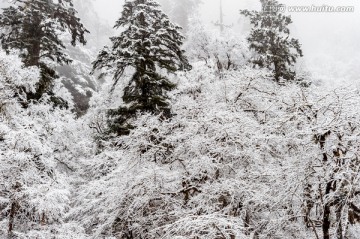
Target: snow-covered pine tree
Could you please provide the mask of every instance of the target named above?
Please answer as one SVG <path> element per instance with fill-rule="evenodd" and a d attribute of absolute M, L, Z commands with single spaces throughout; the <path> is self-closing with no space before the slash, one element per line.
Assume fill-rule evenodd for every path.
<path fill-rule="evenodd" d="M 87 31 L 76 15 L 76 11 L 73 7 L 72 0 L 61 0 L 57 1 L 49 0 L 16 0 L 14 5 L 3 9 L 3 11 L 0 15 L 0 28 L 2 31 L 0 35 L 0 42 L 2 47 L 8 52 L 12 49 L 18 49 L 21 57 L 26 67 L 35 66 L 40 67 L 42 77 L 37 86 L 37 90 L 35 94 L 28 92 L 28 98 L 37 100 L 45 93 L 52 94 L 51 90 L 53 81 L 57 76 L 56 72 L 48 63 L 55 62 L 62 64 L 67 64 L 72 61 L 64 52 L 65 46 L 60 37 L 60 33 L 69 32 L 71 36 L 71 43 L 74 47 L 78 41 L 80 44 L 87 44 L 84 35 Z"/>
<path fill-rule="evenodd" d="M 114 28 L 124 29 L 119 36 L 111 38 L 112 44 L 112 48 L 105 47 L 99 54 L 96 60 L 93 64 L 93 69 L 114 69 L 114 87 L 121 78 L 125 69 L 130 68 L 134 69 L 134 73 L 124 90 L 123 101 L 128 105 L 117 109 L 109 110 L 108 114 L 109 118 L 109 132 L 121 135 L 128 134 L 133 127 L 128 119 L 134 118 L 137 112 L 149 112 L 155 114 L 161 114 L 165 117 L 170 117 L 170 108 L 166 92 L 175 88 L 175 84 L 169 81 L 167 77 L 160 74 L 158 69 L 164 69 L 171 73 L 191 68 L 186 57 L 183 55 L 184 51 L 180 49 L 184 38 L 179 31 L 181 28 L 172 23 L 169 19 L 167 15 L 163 13 L 158 3 L 153 0 L 130 0 L 125 2 L 121 16 L 116 23 Z"/>
<path fill-rule="evenodd" d="M 254 50 L 257 53 L 252 62 L 257 66 L 270 69 L 273 71 L 275 80 L 279 82 L 281 78 L 288 80 L 295 80 L 295 73 L 291 68 L 296 62 L 298 57 L 303 57 L 301 46 L 298 40 L 290 37 L 290 32 L 288 25 L 292 23 L 291 17 L 283 15 L 281 12 L 282 6 L 277 0 L 261 0 L 262 11 L 257 11 L 241 10 L 240 13 L 245 16 L 249 17 L 252 27 L 248 40 L 250 44 L 250 49 Z"/>

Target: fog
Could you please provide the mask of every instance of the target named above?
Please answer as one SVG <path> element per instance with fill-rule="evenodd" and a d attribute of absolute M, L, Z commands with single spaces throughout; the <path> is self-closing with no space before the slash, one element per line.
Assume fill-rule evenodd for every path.
<path fill-rule="evenodd" d="M 304 65 L 313 73 L 314 77 L 320 78 L 325 81 L 341 83 L 343 81 L 360 83 L 360 52 L 359 48 L 360 36 L 360 2 L 357 0 L 282 0 L 278 1 L 288 6 L 309 6 L 313 5 L 320 6 L 324 5 L 333 6 L 355 6 L 355 12 L 341 13 L 319 12 L 315 13 L 303 12 L 299 12 L 295 13 L 286 11 L 285 14 L 292 16 L 293 22 L 291 27 L 292 31 L 292 36 L 298 38 L 302 44 L 304 55 Z M 239 13 L 239 9 L 260 9 L 260 1 L 254 0 L 222 0 L 223 4 L 224 19 L 224 23 L 230 26 L 236 32 L 242 32 L 242 26 L 246 24 L 246 19 L 242 18 Z M 99 17 L 112 26 L 120 14 L 122 5 L 125 0 L 92 0 Z M 219 8 L 220 0 L 203 0 L 199 14 L 209 28 L 214 27 L 214 22 L 218 21 L 220 13 Z M 0 5 L 5 6 L 10 0 L 0 0 Z M 84 0 L 75 0 L 75 2 Z M 246 36 L 246 32 L 242 33 Z"/>
<path fill-rule="evenodd" d="M 355 6 L 355 12 L 341 13 L 319 12 L 314 13 L 304 12 L 291 13 L 287 11 L 285 13 L 292 16 L 293 21 L 292 28 L 292 35 L 300 40 L 302 44 L 304 52 L 304 63 L 314 76 L 324 81 L 342 83 L 343 81 L 360 82 L 360 67 L 357 66 L 360 61 L 360 52 L 359 48 L 360 36 L 360 4 L 358 0 L 281 0 L 280 2 L 287 6 L 309 6 L 313 5 L 318 6 L 326 5 L 331 6 Z M 222 0 L 223 4 L 224 20 L 225 24 L 231 26 L 234 31 L 241 31 L 241 27 L 245 19 L 241 18 L 239 13 L 239 9 L 249 9 L 260 10 L 260 1 L 248 0 L 243 1 L 235 0 Z M 122 0 L 95 0 L 95 6 L 100 17 L 106 20 L 109 24 L 113 24 L 119 15 L 121 10 Z M 200 10 L 200 14 L 205 23 L 210 27 L 214 27 L 214 23 L 219 19 L 220 12 L 219 10 L 220 0 L 204 0 Z"/>
<path fill-rule="evenodd" d="M 113 25 L 113 24 L 117 19 L 120 15 L 122 9 L 121 8 L 123 4 L 124 1 L 122 0 L 94 0 L 94 5 L 100 17 L 108 22 Z"/>

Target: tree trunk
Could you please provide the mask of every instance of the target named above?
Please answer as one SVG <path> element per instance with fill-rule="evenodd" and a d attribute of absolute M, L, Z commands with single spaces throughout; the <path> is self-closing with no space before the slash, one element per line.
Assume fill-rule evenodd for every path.
<path fill-rule="evenodd" d="M 314 205 L 311 194 L 312 186 L 309 182 L 305 187 L 304 190 L 304 196 L 305 200 L 304 204 L 304 212 L 305 214 L 304 221 L 307 227 L 311 227 L 312 226 L 311 223 L 310 214 L 312 209 Z"/>
<path fill-rule="evenodd" d="M 323 238 L 326 239 L 330 239 L 330 231 L 329 233 L 330 227 L 330 212 L 331 212 L 329 204 L 327 204 L 329 203 L 325 204 L 324 210 L 323 223 L 322 227 L 323 231 Z"/>
<path fill-rule="evenodd" d="M 280 71 L 279 63 L 276 59 L 276 61 L 274 61 L 274 77 L 277 82 L 279 82 L 280 76 L 281 76 Z"/>
<path fill-rule="evenodd" d="M 331 206 L 329 202 L 326 202 L 324 206 L 323 219 L 322 227 L 323 231 L 323 238 L 326 239 L 330 239 L 330 228 L 331 224 L 330 222 Z M 332 187 L 332 182 L 328 182 L 326 188 L 325 196 L 326 194 L 327 196 L 330 192 Z"/>
<path fill-rule="evenodd" d="M 341 239 L 345 238 L 343 236 L 342 214 L 343 207 L 342 205 L 338 205 L 338 207 L 336 211 L 336 216 L 338 224 L 339 224 L 337 228 L 337 239 Z"/>
<path fill-rule="evenodd" d="M 41 50 L 41 40 L 43 33 L 41 26 L 41 21 L 40 17 L 35 14 L 34 15 L 29 21 L 29 22 L 25 23 L 24 30 L 27 34 L 26 35 L 28 46 L 26 46 L 27 54 L 27 55 L 24 62 L 27 67 L 32 66 L 39 66 Z"/>
<path fill-rule="evenodd" d="M 14 228 L 14 221 L 16 213 L 16 203 L 14 202 L 12 202 L 10 210 L 9 218 L 8 229 L 9 236 L 11 239 L 11 235 Z"/>
<path fill-rule="evenodd" d="M 39 66 L 40 54 L 40 41 L 34 40 L 33 39 L 31 47 L 29 47 L 29 51 L 28 49 L 29 55 L 27 61 L 26 60 L 25 64 L 27 67 L 32 66 Z"/>

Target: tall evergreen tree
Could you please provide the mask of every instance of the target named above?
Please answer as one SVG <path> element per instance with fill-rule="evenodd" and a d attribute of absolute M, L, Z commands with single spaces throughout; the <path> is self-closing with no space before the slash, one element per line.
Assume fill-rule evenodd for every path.
<path fill-rule="evenodd" d="M 56 62 L 60 64 L 67 64 L 72 61 L 64 52 L 65 46 L 60 37 L 60 34 L 68 32 L 71 38 L 71 43 L 74 47 L 78 41 L 80 44 L 87 44 L 84 35 L 87 31 L 76 15 L 76 11 L 73 7 L 72 0 L 15 0 L 14 6 L 4 8 L 0 16 L 0 42 L 3 48 L 8 52 L 12 49 L 18 49 L 21 57 L 26 67 L 35 66 L 41 68 L 42 78 L 37 87 L 37 92 L 35 95 L 27 94 L 31 99 L 38 99 L 46 92 L 51 94 L 52 82 L 56 77 L 56 72 L 49 66 L 49 62 Z"/>
<path fill-rule="evenodd" d="M 298 57 L 302 57 L 303 56 L 300 44 L 298 40 L 290 37 L 290 31 L 288 27 L 292 22 L 291 17 L 283 15 L 280 10 L 284 8 L 277 0 L 260 0 L 262 5 L 262 11 L 255 11 L 241 10 L 240 13 L 250 18 L 250 21 L 253 27 L 252 28 L 248 40 L 250 44 L 250 49 L 254 50 L 257 54 L 253 62 L 255 65 L 273 70 L 275 80 L 278 81 L 282 78 L 286 80 L 295 80 L 295 73 L 291 68 L 296 62 Z"/>
<path fill-rule="evenodd" d="M 166 92 L 174 89 L 175 85 L 166 77 L 158 73 L 158 69 L 164 69 L 171 73 L 181 70 L 190 69 L 190 66 L 180 47 L 184 38 L 179 32 L 179 27 L 170 22 L 169 18 L 161 11 L 160 6 L 155 0 L 130 0 L 125 2 L 124 8 L 120 17 L 116 23 L 114 28 L 119 28 L 124 29 L 119 36 L 111 37 L 112 45 L 110 49 L 106 47 L 99 54 L 93 65 L 94 70 L 103 68 L 108 69 L 115 69 L 114 78 L 115 82 L 114 87 L 120 79 L 125 69 L 130 68 L 134 69 L 134 73 L 124 91 L 123 100 L 128 106 L 108 111 L 110 132 L 120 135 L 128 134 L 132 127 L 129 119 L 134 118 L 137 112 L 148 112 L 156 114 L 163 114 L 164 117 L 170 117 L 170 108 Z"/>

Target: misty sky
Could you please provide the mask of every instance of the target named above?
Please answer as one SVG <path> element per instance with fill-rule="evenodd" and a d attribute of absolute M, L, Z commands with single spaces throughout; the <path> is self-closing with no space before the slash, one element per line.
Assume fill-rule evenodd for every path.
<path fill-rule="evenodd" d="M 329 74 L 340 79 L 350 72 L 350 75 L 345 77 L 355 78 L 360 85 L 360 68 L 357 63 L 360 62 L 360 52 L 359 48 L 360 36 L 360 0 L 278 0 L 288 6 L 309 6 L 314 5 L 319 6 L 323 5 L 336 6 L 355 6 L 355 12 L 351 13 L 292 13 L 286 12 L 286 14 L 292 16 L 293 22 L 291 28 L 293 37 L 300 38 L 309 68 L 314 71 L 325 77 Z M 260 5 L 259 0 L 223 0 L 223 9 L 225 16 L 224 20 L 225 24 L 233 25 L 233 31 L 240 31 L 241 20 L 240 19 L 239 9 L 260 9 Z M 100 17 L 108 22 L 112 26 L 120 14 L 124 0 L 94 0 L 94 4 Z M 202 0 L 203 2 L 200 13 L 206 24 L 210 27 L 219 19 L 219 0 Z M 0 0 L 0 6 L 11 0 Z"/>
<path fill-rule="evenodd" d="M 344 37 L 359 40 L 360 32 L 360 1 L 356 0 L 280 0 L 280 2 L 285 4 L 288 6 L 309 6 L 314 5 L 319 6 L 323 5 L 338 6 L 355 6 L 355 13 L 291 13 L 294 23 L 292 28 L 296 31 L 293 33 L 303 40 L 305 45 L 312 42 L 314 48 L 316 48 L 316 44 L 322 42 L 318 39 L 331 40 L 341 40 L 333 38 L 340 38 Z M 238 24 L 240 19 L 239 10 L 246 8 L 259 9 L 260 6 L 259 1 L 253 0 L 223 0 L 223 9 L 225 16 L 224 20 L 226 24 L 233 25 Z M 107 20 L 111 24 L 113 24 L 120 14 L 123 0 L 95 0 L 95 5 L 101 17 Z M 218 20 L 219 12 L 219 0 L 203 0 L 204 3 L 201 8 L 201 14 L 203 19 L 210 24 Z"/>
<path fill-rule="evenodd" d="M 360 0 L 280 0 L 280 2 L 289 6 L 309 6 L 314 5 L 319 6 L 323 5 L 336 6 L 355 6 L 355 12 L 351 13 L 293 13 L 285 12 L 292 15 L 293 22 L 292 27 L 292 36 L 299 38 L 303 46 L 305 56 L 304 61 L 311 72 L 323 80 L 327 80 L 332 77 L 334 81 L 340 82 L 343 80 L 360 83 L 360 67 L 357 65 L 360 60 L 360 52 L 359 48 L 360 36 Z M 226 24 L 233 25 L 233 28 L 236 32 L 241 24 L 240 20 L 239 9 L 260 9 L 260 3 L 256 0 L 223 0 L 224 20 Z M 112 25 L 119 16 L 123 0 L 95 0 L 95 5 L 101 18 L 105 19 Z M 203 19 L 210 26 L 219 19 L 219 0 L 203 0 L 203 4 L 200 11 Z"/>
<path fill-rule="evenodd" d="M 313 23 L 310 25 L 315 26 L 312 24 L 319 25 L 328 24 L 349 19 L 357 19 L 360 23 L 360 4 L 358 0 L 280 0 L 279 2 L 286 4 L 288 6 L 307 6 L 314 5 L 319 6 L 323 5 L 336 6 L 355 6 L 355 13 L 291 13 L 295 21 L 299 19 L 306 24 Z M 232 23 L 238 21 L 239 9 L 246 8 L 251 8 L 258 9 L 260 5 L 258 0 L 223 0 L 223 7 L 225 15 L 225 21 Z M 101 17 L 110 21 L 111 22 L 115 21 L 121 12 L 121 7 L 124 1 L 122 0 L 95 0 L 95 5 Z M 203 18 L 209 21 L 216 21 L 218 17 L 218 12 L 219 0 L 203 0 L 203 3 L 201 11 Z"/>

